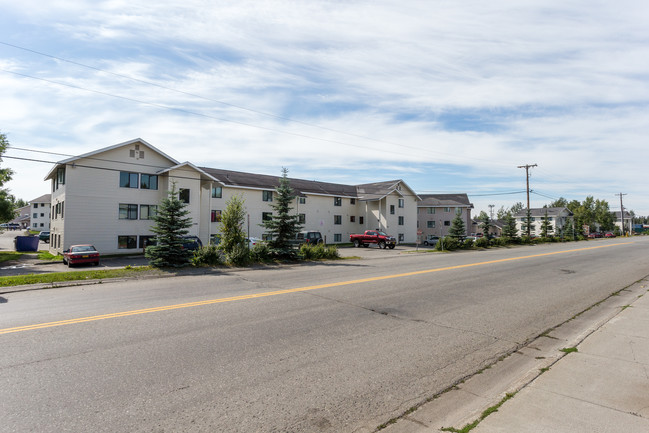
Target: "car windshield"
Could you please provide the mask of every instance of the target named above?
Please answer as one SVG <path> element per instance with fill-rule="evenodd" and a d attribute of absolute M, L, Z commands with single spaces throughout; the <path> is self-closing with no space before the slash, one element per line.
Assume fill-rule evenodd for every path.
<path fill-rule="evenodd" d="M 92 246 L 74 246 L 72 247 L 71 248 L 71 252 L 94 252 L 96 251 L 94 247 Z"/>
<path fill-rule="evenodd" d="M 385 233 L 380 231 L 377 233 L 382 236 L 389 236 Z"/>

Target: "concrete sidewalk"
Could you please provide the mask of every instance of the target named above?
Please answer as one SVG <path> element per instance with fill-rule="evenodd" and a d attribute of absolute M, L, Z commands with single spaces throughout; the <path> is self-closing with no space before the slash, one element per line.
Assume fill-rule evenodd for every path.
<path fill-rule="evenodd" d="M 641 281 L 613 296 L 497 363 L 397 420 L 381 432 L 388 433 L 429 433 L 442 431 L 460 431 L 468 425 L 479 421 L 470 432 L 475 433 L 517 432 L 534 433 L 567 432 L 574 433 L 649 433 L 649 281 Z M 560 349 L 577 348 L 568 354 Z M 485 410 L 493 413 L 483 416 Z"/>

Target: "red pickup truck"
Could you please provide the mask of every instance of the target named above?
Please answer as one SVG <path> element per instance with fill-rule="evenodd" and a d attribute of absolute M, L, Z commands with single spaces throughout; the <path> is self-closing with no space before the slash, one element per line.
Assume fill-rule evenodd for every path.
<path fill-rule="evenodd" d="M 356 247 L 366 247 L 370 244 L 373 243 L 377 244 L 379 248 L 384 249 L 388 247 L 393 250 L 396 244 L 396 240 L 394 237 L 390 236 L 383 232 L 376 230 L 368 230 L 363 234 L 350 234 L 350 240 L 354 245 Z"/>

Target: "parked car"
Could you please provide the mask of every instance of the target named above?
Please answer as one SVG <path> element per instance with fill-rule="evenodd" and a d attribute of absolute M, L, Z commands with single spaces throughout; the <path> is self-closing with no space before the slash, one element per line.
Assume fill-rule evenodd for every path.
<path fill-rule="evenodd" d="M 375 243 L 379 248 L 384 249 L 387 247 L 394 250 L 396 243 L 396 238 L 385 233 L 381 231 L 375 230 L 367 230 L 362 234 L 350 234 L 350 240 L 354 245 L 356 247 L 367 247 L 370 243 Z"/>
<path fill-rule="evenodd" d="M 39 234 L 39 240 L 40 240 L 46 243 L 49 243 L 50 239 L 50 232 L 48 231 L 41 231 Z"/>
<path fill-rule="evenodd" d="M 438 236 L 430 235 L 424 240 L 423 244 L 427 246 L 432 246 L 436 245 L 439 240 L 439 238 Z"/>
<path fill-rule="evenodd" d="M 311 244 L 320 244 L 324 242 L 322 235 L 319 231 L 302 231 L 296 235 L 296 239 L 298 244 L 306 243 Z"/>
<path fill-rule="evenodd" d="M 202 241 L 196 236 L 184 236 L 183 239 L 183 244 L 182 248 L 188 250 L 195 251 L 201 248 L 202 246 Z"/>
<path fill-rule="evenodd" d="M 602 234 L 598 232 L 593 232 L 588 235 L 588 238 L 601 238 L 602 236 Z"/>
<path fill-rule="evenodd" d="M 604 237 L 609 238 L 615 238 L 616 236 L 615 234 L 611 232 L 608 232 L 604 234 Z"/>
<path fill-rule="evenodd" d="M 252 249 L 254 246 L 263 242 L 263 240 L 258 238 L 250 237 L 252 238 L 246 238 L 246 241 L 249 249 Z"/>
<path fill-rule="evenodd" d="M 77 264 L 90 263 L 96 266 L 99 264 L 100 254 L 93 245 L 73 245 L 68 249 L 63 252 L 63 263 L 70 267 L 71 267 Z"/>

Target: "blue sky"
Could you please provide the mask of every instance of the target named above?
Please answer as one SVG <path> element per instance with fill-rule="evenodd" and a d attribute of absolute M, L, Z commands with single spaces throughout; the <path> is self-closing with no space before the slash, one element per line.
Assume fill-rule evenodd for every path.
<path fill-rule="evenodd" d="M 40 152 L 75 155 L 140 137 L 176 159 L 204 166 L 279 175 L 284 166 L 292 177 L 353 184 L 402 178 L 419 193 L 467 193 L 478 211 L 525 202 L 525 171 L 517 166 L 531 164 L 532 206 L 541 206 L 559 197 L 582 200 L 589 195 L 608 201 L 613 210 L 619 210 L 618 192 L 624 193 L 625 206 L 640 215 L 649 215 L 649 198 L 643 177 L 649 160 L 649 3 L 638 1 L 400 1 L 165 1 L 158 5 L 138 0 L 89 1 L 71 0 L 53 2 L 0 0 L 0 128 L 15 149 L 9 150 L 2 164 L 17 171 L 8 186 L 17 197 L 30 200 L 50 191 L 43 179 L 52 165 L 15 158 L 53 161 L 65 158 Z"/>

